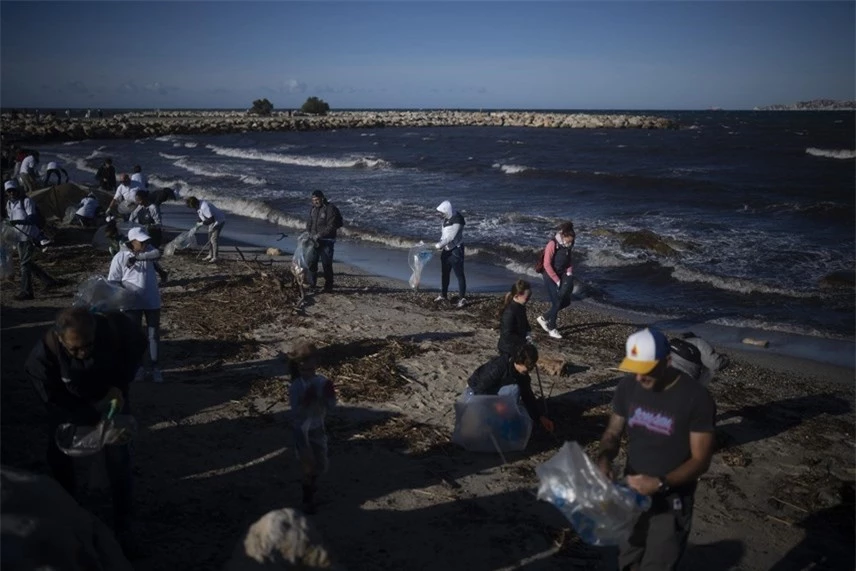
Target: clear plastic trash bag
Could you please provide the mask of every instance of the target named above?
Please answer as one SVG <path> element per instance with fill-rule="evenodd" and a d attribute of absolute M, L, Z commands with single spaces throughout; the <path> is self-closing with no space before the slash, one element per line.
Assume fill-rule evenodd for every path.
<path fill-rule="evenodd" d="M 7 220 L 3 220 L 0 224 L 0 243 L 11 248 L 15 246 L 18 241 L 19 236 L 21 236 L 21 232 L 12 225 Z"/>
<path fill-rule="evenodd" d="M 78 207 L 72 206 L 68 206 L 65 211 L 62 219 L 62 223 L 66 225 L 71 224 L 74 220 L 75 215 Z"/>
<path fill-rule="evenodd" d="M 641 495 L 626 486 L 611 482 L 604 476 L 576 442 L 566 442 L 555 455 L 535 469 L 540 481 L 537 498 L 555 505 L 570 522 L 582 540 L 589 544 L 599 546 L 617 545 L 629 536 L 640 514 L 648 509 L 651 503 L 650 497 Z"/>
<path fill-rule="evenodd" d="M 100 452 L 106 445 L 122 445 L 127 444 L 136 436 L 138 428 L 135 418 L 130 415 L 118 414 L 109 419 L 105 419 L 94 426 L 80 426 L 69 423 L 58 425 L 55 434 L 55 440 L 58 447 L 64 454 L 74 457 L 88 456 Z"/>
<path fill-rule="evenodd" d="M 133 309 L 137 306 L 139 300 L 135 293 L 109 282 L 103 276 L 92 276 L 84 281 L 79 287 L 74 296 L 72 305 L 76 307 L 86 307 L 93 311 L 117 311 Z"/>
<path fill-rule="evenodd" d="M 526 449 L 532 430 L 532 421 L 525 409 L 519 406 L 517 395 L 474 395 L 467 390 L 454 404 L 456 419 L 451 441 L 470 451 L 480 452 L 519 451 Z"/>
<path fill-rule="evenodd" d="M 4 280 L 14 275 L 15 274 L 15 270 L 12 257 L 12 249 L 11 244 L 4 242 L 0 244 L 0 279 Z"/>
<path fill-rule="evenodd" d="M 176 251 L 191 248 L 198 248 L 199 246 L 196 233 L 197 233 L 197 227 L 194 227 L 180 234 L 174 239 L 168 243 L 164 249 L 164 255 L 174 255 Z"/>
<path fill-rule="evenodd" d="M 118 228 L 117 231 L 118 235 L 116 239 L 112 239 L 106 235 L 108 225 L 104 224 L 97 228 L 93 235 L 92 245 L 95 249 L 103 251 L 110 251 L 111 246 L 116 248 L 119 241 L 123 239 L 122 231 Z"/>
<path fill-rule="evenodd" d="M 15 271 L 12 255 L 16 247 L 18 231 L 4 220 L 0 224 L 0 279 L 6 279 L 14 275 Z"/>
<path fill-rule="evenodd" d="M 295 267 L 299 269 L 308 270 L 310 266 L 313 262 L 317 262 L 317 250 L 315 240 L 310 236 L 308 232 L 303 232 L 298 236 L 292 262 Z"/>
<path fill-rule="evenodd" d="M 415 247 L 409 249 L 408 254 L 408 262 L 412 272 L 409 282 L 412 289 L 417 289 L 420 283 L 422 270 L 431 259 L 434 253 L 433 249 L 420 241 Z"/>

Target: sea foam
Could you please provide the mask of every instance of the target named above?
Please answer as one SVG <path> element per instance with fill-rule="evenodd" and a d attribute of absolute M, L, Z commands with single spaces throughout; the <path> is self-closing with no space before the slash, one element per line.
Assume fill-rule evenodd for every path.
<path fill-rule="evenodd" d="M 218 155 L 253 160 L 257 160 L 297 166 L 328 168 L 382 168 L 388 166 L 387 162 L 382 159 L 371 157 L 358 157 L 336 158 L 290 155 L 235 148 L 221 147 L 214 145 L 207 145 L 206 148 Z"/>
<path fill-rule="evenodd" d="M 823 149 L 811 147 L 806 149 L 806 153 L 813 156 L 847 160 L 856 158 L 856 150 L 842 149 Z"/>

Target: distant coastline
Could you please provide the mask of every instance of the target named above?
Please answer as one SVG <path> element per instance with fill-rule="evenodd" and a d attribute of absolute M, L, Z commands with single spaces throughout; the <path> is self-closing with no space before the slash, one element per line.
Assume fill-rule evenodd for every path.
<path fill-rule="evenodd" d="M 756 111 L 843 111 L 856 110 L 856 100 L 841 100 L 817 99 L 816 100 L 802 101 L 792 104 L 778 104 L 755 108 Z"/>

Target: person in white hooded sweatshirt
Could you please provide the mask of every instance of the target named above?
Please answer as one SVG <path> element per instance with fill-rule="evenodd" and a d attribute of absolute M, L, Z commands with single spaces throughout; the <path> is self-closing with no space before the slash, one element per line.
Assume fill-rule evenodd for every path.
<path fill-rule="evenodd" d="M 446 199 L 435 209 L 443 215 L 442 232 L 440 241 L 435 244 L 435 249 L 441 250 L 441 294 L 436 298 L 435 302 L 447 301 L 448 289 L 452 270 L 454 270 L 458 283 L 460 296 L 457 304 L 458 308 L 466 306 L 466 280 L 464 272 L 464 259 L 463 228 L 466 222 L 459 212 L 453 210 L 451 203 Z"/>
<path fill-rule="evenodd" d="M 125 312 L 141 327 L 145 315 L 151 365 L 151 374 L 153 382 L 163 382 L 163 377 L 158 365 L 161 299 L 154 262 L 160 258 L 161 252 L 150 244 L 151 238 L 141 227 L 130 228 L 128 235 L 128 243 L 124 244 L 112 259 L 107 280 L 135 293 L 137 302 L 134 308 Z M 141 366 L 135 377 L 135 381 L 143 380 L 145 372 Z"/>

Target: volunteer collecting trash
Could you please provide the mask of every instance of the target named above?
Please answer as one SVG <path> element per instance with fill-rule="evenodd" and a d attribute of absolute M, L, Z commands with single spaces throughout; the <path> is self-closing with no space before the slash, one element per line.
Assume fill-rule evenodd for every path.
<path fill-rule="evenodd" d="M 139 327 L 142 327 L 142 321 L 145 316 L 151 365 L 151 377 L 154 382 L 163 382 L 163 377 L 158 364 L 159 352 L 161 298 L 156 276 L 155 261 L 161 257 L 160 251 L 150 245 L 150 237 L 140 228 L 132 228 L 128 233 L 128 243 L 112 258 L 107 280 L 136 294 L 136 302 L 134 308 L 126 311 L 132 317 Z M 139 382 L 145 378 L 145 371 L 141 366 L 134 377 Z"/>
<path fill-rule="evenodd" d="M 316 347 L 310 343 L 303 343 L 297 347 L 289 363 L 291 379 L 289 394 L 292 416 L 292 429 L 296 452 L 302 468 L 303 476 L 302 480 L 303 508 L 306 513 L 314 513 L 316 509 L 315 497 L 318 477 L 328 469 L 327 439 L 324 422 L 325 415 L 336 405 L 335 389 L 332 382 L 327 378 L 316 373 Z"/>
<path fill-rule="evenodd" d="M 614 393 L 611 418 L 601 439 L 597 465 L 604 475 L 613 479 L 612 462 L 618 454 L 623 432 L 627 431 L 627 461 L 625 472 L 628 486 L 637 492 L 652 497 L 652 507 L 640 516 L 629 538 L 620 545 L 619 568 L 675 569 L 682 558 L 690 531 L 697 479 L 709 469 L 714 447 L 715 405 L 707 389 L 670 365 L 670 348 L 665 335 L 656 329 L 646 328 L 629 336 L 626 343 L 626 356 L 619 366 L 620 370 L 633 374 L 622 379 Z"/>
<path fill-rule="evenodd" d="M 202 259 L 211 263 L 215 263 L 218 261 L 219 249 L 219 237 L 226 220 L 224 213 L 217 207 L 205 200 L 200 201 L 196 197 L 191 196 L 186 199 L 186 205 L 196 210 L 199 220 L 195 226 L 197 229 L 204 225 L 208 227 L 209 238 L 206 247 L 210 247 L 210 254 Z"/>
<path fill-rule="evenodd" d="M 538 351 L 532 344 L 525 344 L 518 347 L 513 355 L 501 354 L 482 365 L 471 375 L 467 382 L 468 388 L 466 394 L 475 395 L 509 395 L 521 398 L 526 409 L 533 421 L 537 420 L 544 429 L 549 432 L 554 432 L 554 422 L 546 416 L 532 390 L 529 372 L 535 368 L 538 358 Z"/>
<path fill-rule="evenodd" d="M 561 224 L 556 234 L 545 247 L 539 265 L 536 269 L 542 274 L 544 283 L 551 302 L 551 306 L 547 313 L 536 318 L 537 323 L 553 338 L 561 340 L 562 336 L 557 327 L 557 317 L 559 312 L 570 305 L 573 288 L 573 276 L 572 251 L 576 236 L 573 223 L 569 221 Z"/>
<path fill-rule="evenodd" d="M 19 188 L 15 181 L 11 180 L 4 183 L 4 190 L 7 198 L 6 209 L 10 224 L 14 227 L 21 271 L 20 292 L 13 298 L 20 301 L 34 299 L 33 276 L 44 282 L 46 288 L 53 288 L 60 284 L 59 280 L 52 277 L 33 261 L 38 242 L 43 246 L 51 242 L 42 235 L 36 223 L 36 208 L 32 200 L 24 195 L 23 190 Z"/>
<path fill-rule="evenodd" d="M 531 296 L 531 285 L 526 280 L 517 280 L 505 296 L 503 305 L 500 311 L 500 337 L 498 343 L 498 352 L 510 357 L 521 346 L 527 343 L 532 343 L 532 334 L 526 313 L 526 304 Z"/>
<path fill-rule="evenodd" d="M 47 463 L 54 478 L 74 497 L 77 491 L 74 461 L 60 450 L 55 439 L 57 428 L 65 422 L 87 427 L 97 425 L 108 411 L 112 400 L 116 400 L 120 412 L 130 414 L 128 387 L 140 363 L 145 346 L 145 340 L 133 322 L 121 313 L 93 314 L 86 308 L 77 307 L 60 310 L 53 326 L 36 342 L 27 359 L 25 369 L 37 393 L 46 406 L 48 415 L 48 437 Z M 103 448 L 113 496 L 114 525 L 119 541 L 129 558 L 136 546 L 131 531 L 132 501 L 132 463 L 128 445 L 116 445 Z"/>
<path fill-rule="evenodd" d="M 441 203 L 436 209 L 443 217 L 441 237 L 440 241 L 435 244 L 435 249 L 441 251 L 441 294 L 433 301 L 438 302 L 448 301 L 447 295 L 452 271 L 455 273 L 459 289 L 459 299 L 456 306 L 462 309 L 466 304 L 466 280 L 464 269 L 465 250 L 463 240 L 463 230 L 465 223 L 464 217 L 457 211 L 453 210 L 451 203 L 447 200 Z"/>

